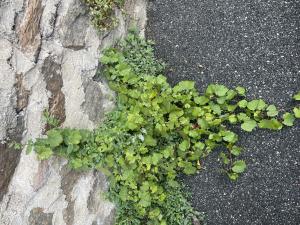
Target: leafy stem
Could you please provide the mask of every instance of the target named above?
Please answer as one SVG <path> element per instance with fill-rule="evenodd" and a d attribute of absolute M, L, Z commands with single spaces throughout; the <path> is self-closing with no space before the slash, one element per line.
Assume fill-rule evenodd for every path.
<path fill-rule="evenodd" d="M 219 154 L 229 178 L 234 181 L 246 170 L 246 162 L 239 158 L 243 150 L 238 145 L 238 135 L 229 129 L 230 125 L 239 126 L 244 132 L 251 132 L 258 128 L 273 130 L 279 130 L 286 126 L 292 126 L 296 118 L 300 118 L 300 109 L 296 106 L 292 112 L 285 112 L 281 117 L 275 105 L 270 105 L 261 99 L 246 100 L 246 88 L 238 87 L 231 89 L 221 84 L 210 84 L 201 95 L 196 89 L 193 81 L 182 81 L 173 87 L 168 83 L 166 77 L 161 75 L 164 71 L 165 65 L 154 57 L 152 43 L 139 37 L 134 33 L 130 33 L 128 37 L 114 48 L 107 49 L 100 61 L 104 66 L 104 73 L 111 87 L 117 94 L 118 106 L 95 131 L 80 130 L 65 128 L 53 128 L 47 132 L 47 136 L 36 140 L 32 145 L 41 160 L 47 159 L 53 155 L 61 156 L 67 158 L 71 167 L 75 169 L 98 169 L 108 176 L 110 183 L 109 198 L 117 204 L 118 208 L 116 224 L 169 224 L 174 225 L 191 224 L 195 216 L 200 216 L 189 204 L 182 193 L 181 185 L 177 181 L 178 174 L 183 173 L 187 175 L 195 174 L 200 167 L 200 161 L 219 146 L 227 148 Z M 300 92 L 293 97 L 296 101 L 300 100 Z M 178 208 L 172 208 L 173 204 L 178 204 Z"/>

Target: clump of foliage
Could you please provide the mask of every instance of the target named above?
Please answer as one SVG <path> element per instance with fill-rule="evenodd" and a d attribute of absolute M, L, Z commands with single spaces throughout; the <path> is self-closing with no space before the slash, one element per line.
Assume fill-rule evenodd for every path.
<path fill-rule="evenodd" d="M 121 9 L 123 7 L 125 0 L 84 0 L 89 7 L 90 11 L 91 20 L 93 24 L 98 30 L 103 31 L 108 30 L 113 28 L 117 25 L 118 21 L 115 16 L 114 13 L 114 9 L 117 8 Z"/>
<path fill-rule="evenodd" d="M 125 60 L 131 68 L 134 73 L 140 76 L 143 75 L 155 75 L 162 74 L 164 71 L 166 66 L 164 62 L 155 58 L 154 54 L 154 50 L 152 46 L 155 45 L 153 41 L 142 38 L 137 38 L 137 31 L 134 29 L 130 29 L 129 33 L 125 40 L 119 43 L 118 48 L 121 50 Z M 105 60 L 106 55 L 103 59 Z"/>
<path fill-rule="evenodd" d="M 275 105 L 269 105 L 261 99 L 246 100 L 246 91 L 242 86 L 231 89 L 219 84 L 210 84 L 202 95 L 198 93 L 193 81 L 182 81 L 172 88 L 168 83 L 165 76 L 159 74 L 164 68 L 162 63 L 154 59 L 152 44 L 131 33 L 126 41 L 114 48 L 107 49 L 100 61 L 105 65 L 105 74 L 110 86 L 117 94 L 117 108 L 107 116 L 106 120 L 99 128 L 94 131 L 55 128 L 47 132 L 47 137 L 38 139 L 31 145 L 37 153 L 40 159 L 48 159 L 52 154 L 67 158 L 72 168 L 77 169 L 91 169 L 95 168 L 106 174 L 110 181 L 109 198 L 116 203 L 118 209 L 116 223 L 121 225 L 138 224 L 179 224 L 192 224 L 192 220 L 199 216 L 189 204 L 181 190 L 181 186 L 177 181 L 178 174 L 183 173 L 188 175 L 195 174 L 197 170 L 201 168 L 201 162 L 210 152 L 220 146 L 225 147 L 220 156 L 223 162 L 224 170 L 231 180 L 235 180 L 246 170 L 246 163 L 239 158 L 242 150 L 238 143 L 238 135 L 230 129 L 231 125 L 240 125 L 242 130 L 250 132 L 257 128 L 279 130 L 284 126 L 292 126 L 295 118 L 299 118 L 299 107 L 295 107 L 293 112 L 285 112 L 281 118 Z M 294 96 L 295 100 L 300 100 L 300 92 Z"/>
<path fill-rule="evenodd" d="M 193 225 L 200 224 L 200 220 L 202 225 L 204 225 L 204 216 L 198 212 L 196 212 L 188 201 L 187 198 L 189 197 L 182 189 L 178 188 L 172 188 L 168 190 L 168 191 L 165 203 L 166 204 L 162 205 L 162 209 L 161 209 L 164 213 L 164 215 L 168 224 L 177 225 L 186 225 L 191 224 L 191 221 L 197 222 L 199 222 Z"/>
<path fill-rule="evenodd" d="M 9 142 L 8 147 L 15 150 L 22 150 L 23 146 L 21 143 L 14 140 L 13 140 Z"/>
<path fill-rule="evenodd" d="M 59 126 L 60 122 L 59 120 L 52 115 L 50 114 L 49 110 L 44 110 L 43 113 L 42 118 L 44 122 L 45 122 L 47 127 L 49 127 L 49 129 L 54 128 Z"/>

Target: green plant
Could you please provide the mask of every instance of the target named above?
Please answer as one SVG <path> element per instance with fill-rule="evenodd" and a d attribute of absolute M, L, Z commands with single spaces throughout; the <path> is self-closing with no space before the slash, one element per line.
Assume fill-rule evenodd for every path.
<path fill-rule="evenodd" d="M 115 8 L 119 8 L 119 9 L 123 7 L 125 0 L 84 0 L 88 6 L 90 10 L 90 14 L 92 23 L 98 30 L 103 31 L 108 30 L 113 28 L 117 25 L 118 21 L 114 14 L 114 10 Z"/>
<path fill-rule="evenodd" d="M 204 222 L 204 215 L 200 213 L 195 211 L 187 199 L 191 196 L 189 196 L 180 188 L 173 188 L 169 187 L 165 203 L 162 207 L 162 211 L 163 211 L 166 218 L 166 221 L 168 221 L 168 224 L 177 225 L 184 225 L 191 224 L 191 221 L 197 221 L 203 225 L 204 225 L 203 220 Z"/>
<path fill-rule="evenodd" d="M 48 110 L 44 110 L 42 116 L 43 120 L 50 129 L 54 128 L 59 126 L 60 122 L 58 119 L 51 115 L 49 111 Z"/>
<path fill-rule="evenodd" d="M 9 148 L 16 150 L 22 150 L 23 146 L 22 143 L 18 142 L 14 140 L 10 142 L 9 141 L 9 145 L 8 143 Z"/>
<path fill-rule="evenodd" d="M 177 180 L 178 173 L 193 174 L 201 167 L 200 160 L 204 159 L 211 151 L 220 146 L 225 147 L 219 156 L 222 160 L 224 170 L 231 180 L 236 180 L 246 168 L 246 163 L 238 158 L 243 150 L 237 145 L 238 135 L 230 129 L 232 125 L 240 125 L 242 130 L 250 132 L 257 128 L 280 130 L 284 126 L 289 126 L 293 125 L 295 118 L 299 118 L 299 108 L 295 107 L 293 112 L 278 116 L 278 111 L 275 106 L 266 104 L 262 99 L 246 100 L 246 91 L 242 86 L 231 89 L 219 84 L 210 84 L 203 94 L 198 94 L 193 81 L 182 81 L 172 88 L 168 83 L 165 76 L 159 74 L 164 68 L 160 62 L 155 61 L 151 44 L 141 39 L 136 34 L 132 34 L 116 48 L 107 49 L 100 61 L 105 65 L 104 72 L 111 88 L 117 93 L 117 108 L 107 116 L 106 120 L 94 131 L 55 128 L 47 132 L 47 137 L 38 139 L 30 145 L 29 149 L 34 148 L 40 159 L 47 159 L 53 154 L 67 158 L 72 168 L 77 169 L 86 169 L 95 168 L 106 174 L 110 181 L 109 198 L 117 204 L 118 208 L 116 224 L 192 224 L 193 217 L 199 215 L 189 206 Z M 172 210 L 172 206 L 177 204 L 182 206 Z M 295 100 L 299 100 L 296 94 Z M 141 59 L 147 58 L 145 62 Z"/>
<path fill-rule="evenodd" d="M 153 48 L 154 42 L 143 38 L 138 38 L 138 32 L 134 29 L 130 29 L 128 35 L 125 40 L 122 41 L 118 44 L 117 48 L 121 50 L 124 56 L 125 61 L 127 62 L 132 69 L 134 73 L 140 76 L 145 75 L 158 75 L 163 73 L 166 67 L 165 63 L 160 60 L 156 59 L 154 55 L 154 50 Z M 103 61 L 108 56 L 104 55 L 102 59 Z"/>

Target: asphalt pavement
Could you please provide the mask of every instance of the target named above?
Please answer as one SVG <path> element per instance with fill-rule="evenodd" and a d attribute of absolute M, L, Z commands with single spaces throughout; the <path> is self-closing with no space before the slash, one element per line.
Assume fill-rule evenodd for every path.
<path fill-rule="evenodd" d="M 148 23 L 145 35 L 156 42 L 155 54 L 169 64 L 167 75 L 169 80 L 173 85 L 182 80 L 194 80 L 201 93 L 209 83 L 218 83 L 227 85 L 228 87 L 243 86 L 247 89 L 249 98 L 263 98 L 269 103 L 275 103 L 281 110 L 290 109 L 295 104 L 290 98 L 300 87 L 300 0 L 155 0 L 148 3 Z M 187 190 L 193 192 L 191 201 L 198 210 L 207 213 L 207 225 L 300 225 L 300 124 L 298 120 L 294 127 L 284 129 L 278 132 L 259 130 L 249 133 L 239 131 L 240 137 L 240 145 L 244 147 L 243 158 L 247 161 L 248 169 L 237 182 L 230 182 L 220 171 L 220 164 L 217 160 L 217 150 L 204 161 L 204 170 L 194 176 L 186 176 L 182 178 L 187 186 Z"/>

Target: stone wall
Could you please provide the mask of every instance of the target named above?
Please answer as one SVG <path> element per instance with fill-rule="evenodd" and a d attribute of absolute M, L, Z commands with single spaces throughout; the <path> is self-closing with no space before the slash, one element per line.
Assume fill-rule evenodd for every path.
<path fill-rule="evenodd" d="M 104 80 L 94 79 L 99 65 L 99 57 L 103 49 L 126 35 L 129 26 L 133 23 L 137 25 L 142 36 L 146 20 L 145 0 L 128 0 L 125 9 L 125 14 L 116 9 L 116 14 L 119 20 L 119 25 L 115 30 L 102 34 L 96 31 L 90 24 L 86 5 L 80 0 L 0 0 L 0 141 L 0 217 L 1 225 L 101 225 L 113 223 L 114 205 L 104 199 L 103 194 L 107 187 L 107 183 L 104 176 L 100 173 L 95 171 L 85 172 L 75 172 L 68 169 L 65 160 L 55 158 L 41 162 L 37 160 L 34 153 L 27 155 L 24 150 L 19 152 L 9 148 L 7 144 L 13 140 L 24 143 L 30 139 L 40 137 L 47 128 L 42 118 L 42 112 L 46 109 L 54 116 L 59 119 L 61 126 L 93 129 L 103 118 L 105 113 L 114 107 L 114 94 L 109 89 Z"/>

